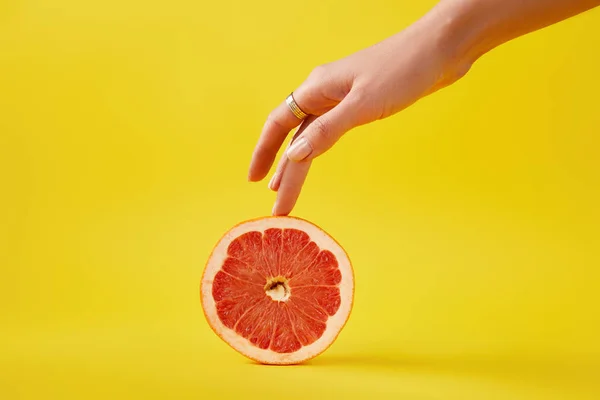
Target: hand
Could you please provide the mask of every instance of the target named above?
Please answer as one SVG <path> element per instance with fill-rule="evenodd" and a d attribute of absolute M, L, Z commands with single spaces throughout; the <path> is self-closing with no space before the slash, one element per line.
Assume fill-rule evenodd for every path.
<path fill-rule="evenodd" d="M 467 67 L 456 69 L 442 47 L 443 40 L 439 30 L 429 30 L 426 26 L 427 19 L 420 24 L 416 24 L 392 38 L 333 63 L 316 68 L 294 93 L 294 98 L 301 109 L 311 115 L 302 124 L 280 162 L 269 184 L 270 188 L 278 193 L 273 211 L 273 215 L 286 215 L 293 209 L 313 159 L 328 150 L 350 129 L 397 113 L 422 97 L 452 82 L 467 71 Z M 248 179 L 255 181 L 263 179 L 271 168 L 277 153 L 290 131 L 302 122 L 292 114 L 284 101 L 269 115 L 253 155 Z"/>
<path fill-rule="evenodd" d="M 273 211 L 273 215 L 287 215 L 294 207 L 313 159 L 327 151 L 347 132 L 357 126 L 393 115 L 425 96 L 456 81 L 468 71 L 475 60 L 494 47 L 510 39 L 576 14 L 597 5 L 600 0 L 446 0 L 441 2 L 424 17 L 402 32 L 382 42 L 338 61 L 316 68 L 294 93 L 295 101 L 304 112 L 310 115 L 302 124 L 282 158 L 269 184 L 270 189 L 278 192 Z M 282 144 L 289 133 L 301 123 L 283 102 L 268 117 L 252 157 L 249 174 L 249 181 L 262 180 L 268 173 Z"/>
<path fill-rule="evenodd" d="M 394 114 L 410 105 L 425 95 L 434 91 L 457 79 L 467 68 L 458 73 L 450 68 L 449 60 L 441 46 L 442 39 L 436 30 L 427 30 L 424 24 L 416 24 L 394 37 L 338 61 L 316 68 L 294 93 L 294 98 L 301 109 L 310 115 L 302 124 L 280 162 L 269 184 L 270 188 L 278 193 L 273 211 L 273 215 L 286 215 L 293 209 L 313 159 L 328 150 L 350 129 Z M 283 102 L 269 115 L 253 155 L 249 175 L 251 181 L 261 180 L 266 176 L 273 163 L 277 153 L 290 131 L 301 123 Z"/>

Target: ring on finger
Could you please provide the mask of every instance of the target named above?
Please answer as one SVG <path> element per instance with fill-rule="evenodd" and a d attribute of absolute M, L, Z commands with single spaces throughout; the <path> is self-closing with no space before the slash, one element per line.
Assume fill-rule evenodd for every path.
<path fill-rule="evenodd" d="M 293 95 L 293 91 L 292 93 L 290 93 L 286 99 L 286 103 L 288 106 L 290 110 L 298 119 L 303 120 L 308 117 L 309 114 L 305 113 L 298 105 L 295 100 Z"/>

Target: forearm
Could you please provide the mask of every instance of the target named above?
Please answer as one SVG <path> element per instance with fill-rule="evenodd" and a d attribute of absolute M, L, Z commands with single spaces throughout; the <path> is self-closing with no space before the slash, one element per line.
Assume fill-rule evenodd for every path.
<path fill-rule="evenodd" d="M 443 25 L 448 47 L 463 63 L 471 64 L 482 55 L 494 48 L 510 40 L 561 21 L 600 5 L 600 0 L 442 0 L 431 12 L 426 18 Z"/>

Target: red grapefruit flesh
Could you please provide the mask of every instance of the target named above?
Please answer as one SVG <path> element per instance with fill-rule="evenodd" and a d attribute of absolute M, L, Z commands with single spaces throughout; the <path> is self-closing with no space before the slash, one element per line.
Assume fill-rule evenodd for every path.
<path fill-rule="evenodd" d="M 240 353 L 256 361 L 267 364 L 297 364 L 314 357 L 326 350 L 335 340 L 348 319 L 352 308 L 354 283 L 352 266 L 344 250 L 333 238 L 316 226 L 304 220 L 288 217 L 268 217 L 242 223 L 227 232 L 215 247 L 207 263 L 201 283 L 201 300 L 206 317 L 211 327 L 223 340 Z"/>

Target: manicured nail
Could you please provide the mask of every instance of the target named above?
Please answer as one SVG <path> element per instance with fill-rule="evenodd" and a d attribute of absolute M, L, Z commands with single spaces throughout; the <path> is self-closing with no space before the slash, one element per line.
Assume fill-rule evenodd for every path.
<path fill-rule="evenodd" d="M 289 160 L 296 161 L 302 161 L 311 154 L 312 148 L 309 142 L 304 138 L 300 138 L 295 141 L 287 151 L 287 156 Z"/>

